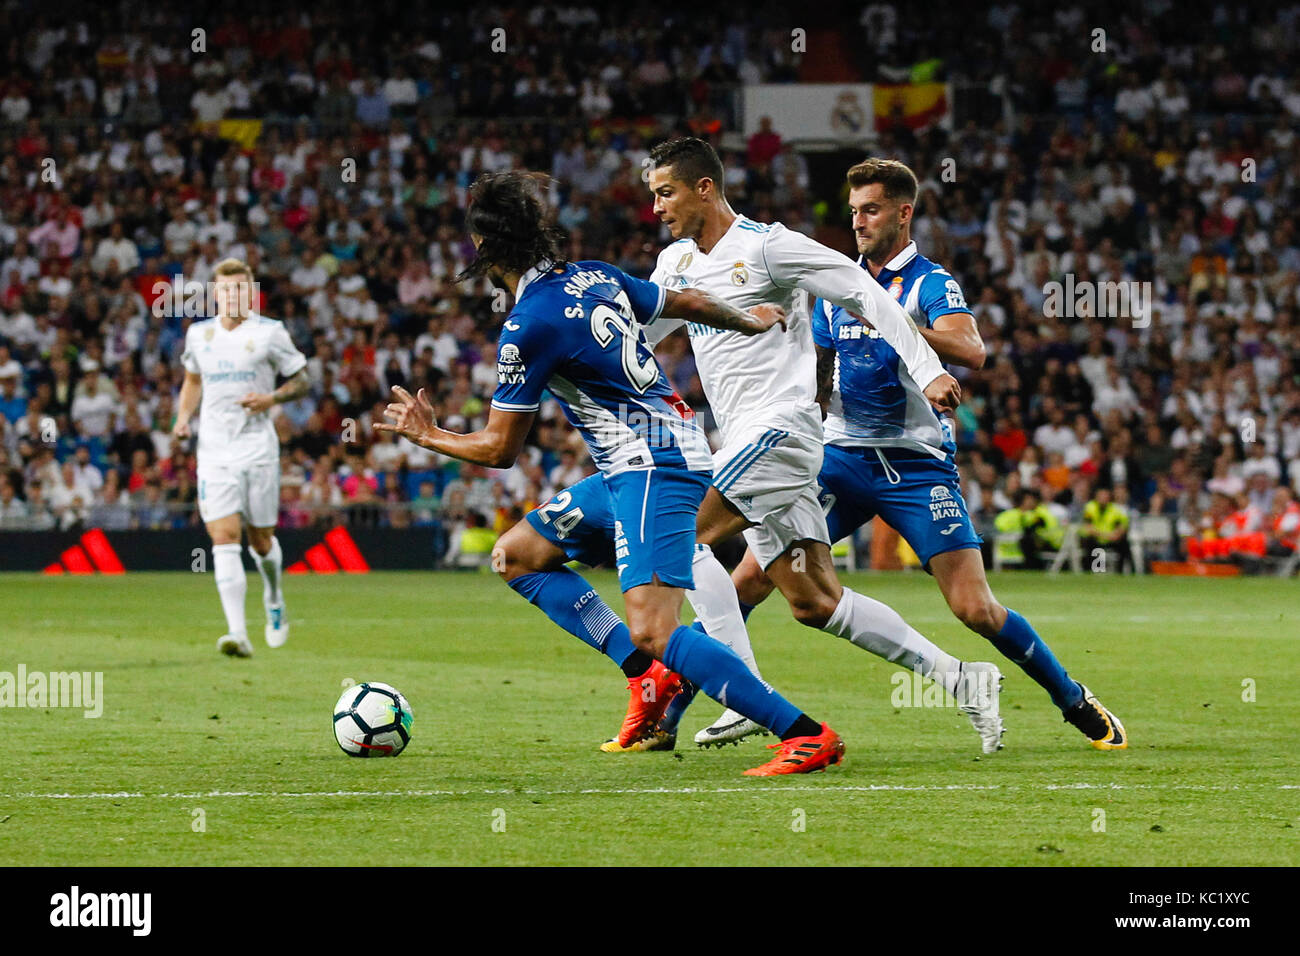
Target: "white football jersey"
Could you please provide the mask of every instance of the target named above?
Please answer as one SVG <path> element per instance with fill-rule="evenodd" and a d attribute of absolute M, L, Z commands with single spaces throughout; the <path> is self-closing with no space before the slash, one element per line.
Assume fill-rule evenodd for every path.
<path fill-rule="evenodd" d="M 194 322 L 187 331 L 182 363 L 188 372 L 202 375 L 202 390 L 198 428 L 198 459 L 200 470 L 206 465 L 253 465 L 279 461 L 279 441 L 270 412 L 250 413 L 237 403 L 248 392 L 269 393 L 275 389 L 276 375 L 290 377 L 306 366 L 306 360 L 292 342 L 283 324 L 253 313 L 233 329 L 227 330 L 217 318 Z"/>
<path fill-rule="evenodd" d="M 808 294 L 839 304 L 870 322 L 896 351 L 922 389 L 944 371 L 942 363 L 906 313 L 872 277 L 849 258 L 781 224 L 763 224 L 739 215 L 707 256 L 692 239 L 681 239 L 661 251 L 651 281 L 670 289 L 695 288 L 714 294 L 743 310 L 762 303 L 781 305 L 788 314 L 786 331 L 777 326 L 755 337 L 687 322 L 701 383 L 724 437 L 762 424 L 806 432 L 794 422 L 814 423 L 814 437 L 820 438 L 820 413 L 816 408 L 816 360 L 808 313 Z M 654 344 L 682 324 L 682 320 L 660 319 L 646 329 L 647 339 Z"/>

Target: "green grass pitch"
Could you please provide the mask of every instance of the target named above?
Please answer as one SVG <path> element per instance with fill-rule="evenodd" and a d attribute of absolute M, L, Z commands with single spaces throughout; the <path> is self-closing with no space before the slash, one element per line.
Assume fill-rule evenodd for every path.
<path fill-rule="evenodd" d="M 211 574 L 133 574 L 118 578 L 0 576 L 0 672 L 103 671 L 105 711 L 97 720 L 71 709 L 0 709 L 8 751 L 0 792 L 0 865 L 546 864 L 1075 865 L 1287 865 L 1300 858 L 1297 692 L 1300 688 L 1300 602 L 1295 582 L 1005 574 L 992 581 L 999 598 L 1031 619 L 1068 667 L 1124 719 L 1134 744 L 1128 752 L 1097 753 L 1061 718 L 1037 686 L 949 616 L 934 583 L 922 574 L 850 575 L 845 583 L 887 602 L 955 655 L 997 661 L 1004 672 L 1005 751 L 981 757 L 975 733 L 956 709 L 893 706 L 892 667 L 836 639 L 795 625 L 779 597 L 754 613 L 750 631 L 766 678 L 814 717 L 830 721 L 847 740 L 847 761 L 825 773 L 763 781 L 740 775 L 769 754 L 756 739 L 719 751 L 696 751 L 688 738 L 721 710 L 702 697 L 687 715 L 677 753 L 606 755 L 596 749 L 619 725 L 627 693 L 620 673 L 489 575 L 413 573 L 289 577 L 286 590 L 293 630 L 287 647 L 270 652 L 261 640 L 260 581 L 250 573 L 248 605 L 257 652 L 253 660 L 224 659 L 213 648 L 223 622 Z M 415 715 L 412 744 L 398 759 L 353 760 L 340 753 L 330 731 L 331 707 L 348 679 L 388 681 L 409 696 Z M 591 575 L 615 610 L 623 608 L 612 574 Z"/>

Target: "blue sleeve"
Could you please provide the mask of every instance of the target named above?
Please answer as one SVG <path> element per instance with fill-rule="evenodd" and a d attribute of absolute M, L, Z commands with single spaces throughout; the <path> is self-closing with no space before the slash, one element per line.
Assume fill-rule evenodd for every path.
<path fill-rule="evenodd" d="M 831 331 L 830 318 L 831 305 L 826 300 L 814 299 L 810 317 L 813 338 L 815 345 L 824 348 L 834 348 L 834 342 Z"/>
<path fill-rule="evenodd" d="M 528 412 L 537 410 L 550 378 L 559 362 L 560 352 L 556 338 L 546 322 L 533 317 L 512 312 L 505 321 L 498 342 L 498 384 L 491 401 L 492 407 L 511 412 Z"/>
<path fill-rule="evenodd" d="M 620 270 L 605 266 L 608 271 L 613 273 L 627 294 L 637 321 L 646 326 L 658 318 L 662 309 L 666 292 L 664 288 L 649 281 L 630 276 Z"/>
<path fill-rule="evenodd" d="M 920 310 L 927 320 L 927 325 L 932 325 L 934 320 L 944 315 L 956 313 L 971 312 L 959 283 L 946 271 L 939 269 L 922 276 L 918 302 Z"/>

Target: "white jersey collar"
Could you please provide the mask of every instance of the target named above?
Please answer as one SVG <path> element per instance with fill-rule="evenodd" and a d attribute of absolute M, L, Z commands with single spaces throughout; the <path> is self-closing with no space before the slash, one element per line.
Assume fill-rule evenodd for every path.
<path fill-rule="evenodd" d="M 909 240 L 909 243 L 892 259 L 883 267 L 886 270 L 893 272 L 901 271 L 918 253 L 917 245 L 914 240 Z"/>
<path fill-rule="evenodd" d="M 517 303 L 521 299 L 528 284 L 555 267 L 554 263 L 548 260 L 541 260 L 534 266 L 525 272 L 520 278 L 515 291 L 515 299 Z"/>
<path fill-rule="evenodd" d="M 215 317 L 213 321 L 221 332 L 227 334 L 232 334 L 249 325 L 255 319 L 259 318 L 258 312 L 250 311 L 239 324 L 232 329 L 227 329 L 224 324 L 220 316 Z"/>

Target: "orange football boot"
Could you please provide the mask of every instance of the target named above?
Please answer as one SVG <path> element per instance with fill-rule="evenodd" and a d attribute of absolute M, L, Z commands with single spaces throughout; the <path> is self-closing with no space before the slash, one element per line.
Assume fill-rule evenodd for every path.
<path fill-rule="evenodd" d="M 769 776 L 812 772 L 825 770 L 829 765 L 840 763 L 845 752 L 844 741 L 825 723 L 821 723 L 821 733 L 815 736 L 794 737 L 775 744 L 768 745 L 768 749 L 777 749 L 777 755 L 767 763 L 744 771 L 745 776 Z"/>
<path fill-rule="evenodd" d="M 619 734 L 615 739 L 619 750 L 628 750 L 635 741 L 652 736 L 654 729 L 671 701 L 682 689 L 682 678 L 671 671 L 660 661 L 656 660 L 647 671 L 640 676 L 628 679 L 630 698 L 628 709 Z"/>

